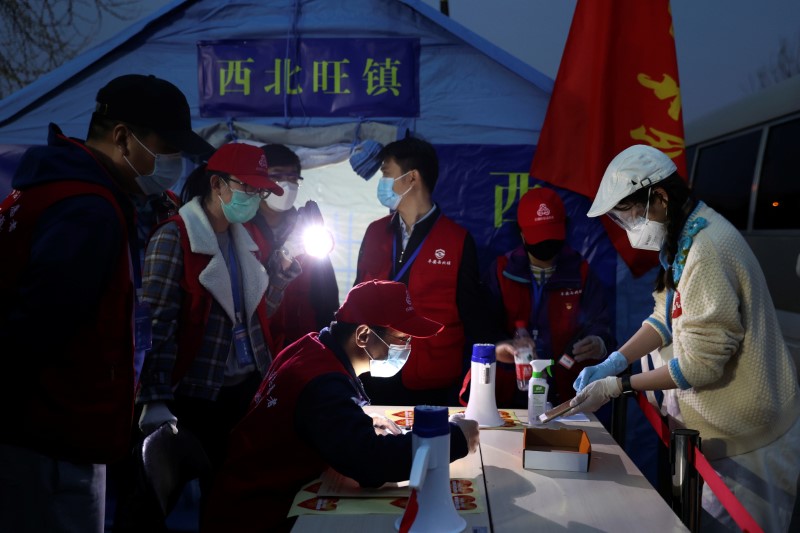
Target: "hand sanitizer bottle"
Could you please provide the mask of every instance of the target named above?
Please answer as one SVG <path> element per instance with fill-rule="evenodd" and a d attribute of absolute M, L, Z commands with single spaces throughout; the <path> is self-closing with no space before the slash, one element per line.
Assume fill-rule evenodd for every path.
<path fill-rule="evenodd" d="M 531 361 L 532 371 L 532 376 L 529 382 L 528 395 L 528 417 L 529 425 L 537 424 L 539 415 L 543 414 L 547 410 L 546 405 L 549 387 L 546 379 L 543 374 L 546 368 L 550 373 L 549 368 L 553 363 L 552 359 L 538 359 Z"/>

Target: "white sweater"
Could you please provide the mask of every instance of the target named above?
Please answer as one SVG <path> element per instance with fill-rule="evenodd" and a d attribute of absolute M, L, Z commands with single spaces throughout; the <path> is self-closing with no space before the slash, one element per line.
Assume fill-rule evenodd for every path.
<path fill-rule="evenodd" d="M 671 307 L 672 336 L 666 324 L 667 291 L 655 294 L 655 311 L 645 322 L 658 331 L 665 346 L 672 342 L 674 358 L 669 364 L 670 374 L 679 387 L 677 397 L 686 428 L 700 430 L 703 454 L 710 459 L 742 454 L 767 445 L 785 433 L 800 415 L 800 398 L 796 370 L 782 335 L 763 273 L 754 255 L 739 231 L 717 212 L 701 203 L 685 225 L 682 237 L 687 236 L 687 229 L 700 216 L 708 222 L 693 238 Z"/>

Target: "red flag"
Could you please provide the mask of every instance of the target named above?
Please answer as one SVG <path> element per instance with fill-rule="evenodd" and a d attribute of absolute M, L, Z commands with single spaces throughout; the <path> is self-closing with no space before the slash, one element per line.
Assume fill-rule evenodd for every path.
<path fill-rule="evenodd" d="M 575 12 L 531 169 L 532 176 L 593 199 L 608 163 L 622 150 L 634 144 L 647 144 L 662 150 L 674 160 L 681 175 L 686 176 L 682 116 L 672 19 L 668 0 L 578 0 Z M 635 276 L 640 276 L 657 264 L 657 253 L 632 249 L 624 231 L 603 215 L 603 223 L 612 242 Z"/>

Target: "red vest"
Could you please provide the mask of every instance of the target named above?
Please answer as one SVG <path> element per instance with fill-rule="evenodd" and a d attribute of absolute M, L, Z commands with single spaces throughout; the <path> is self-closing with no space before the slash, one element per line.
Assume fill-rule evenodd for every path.
<path fill-rule="evenodd" d="M 319 341 L 317 333 L 312 333 L 291 345 L 275 359 L 256 394 L 249 412 L 232 431 L 225 463 L 216 478 L 202 518 L 201 531 L 206 532 L 228 532 L 273 531 L 284 521 L 295 495 L 302 485 L 320 475 L 327 465 L 317 452 L 305 443 L 293 429 L 296 406 L 299 395 L 308 383 L 319 375 L 338 371 L 350 377 L 346 369 L 333 353 Z"/>
<path fill-rule="evenodd" d="M 276 355 L 284 348 L 307 333 L 317 331 L 316 311 L 311 303 L 311 286 L 313 263 L 313 259 L 302 256 L 297 258 L 301 265 L 302 272 L 288 284 L 284 291 L 281 302 L 275 312 L 269 319 L 270 324 L 269 339 L 271 352 Z M 258 247 L 265 269 L 271 255 L 273 246 L 269 239 L 264 235 L 255 218 L 244 225 Z M 260 222 L 267 224 L 263 218 Z M 256 217 L 262 216 L 258 213 Z"/>
<path fill-rule="evenodd" d="M 11 302 L 11 295 L 21 273 L 27 266 L 37 220 L 46 209 L 65 198 L 86 195 L 97 195 L 109 202 L 118 214 L 122 237 L 118 246 L 116 264 L 98 304 L 96 321 L 82 323 L 57 354 L 33 367 L 38 371 L 33 375 L 21 376 L 17 386 L 12 382 L 0 392 L 0 400 L 6 407 L 2 441 L 36 450 L 55 457 L 76 462 L 107 463 L 120 459 L 128 452 L 134 398 L 133 337 L 133 315 L 134 297 L 127 223 L 118 203 L 111 191 L 102 185 L 79 181 L 59 181 L 44 184 L 22 191 L 14 190 L 0 206 L 0 214 L 6 227 L 0 234 L 0 250 L 4 251 L 0 265 L 0 302 Z M 8 357 L 26 357 L 25 353 L 3 354 Z M 47 325 L 43 323 L 42 334 L 47 334 Z M 12 221 L 15 225 L 14 231 L 8 231 Z"/>
<path fill-rule="evenodd" d="M 180 242 L 183 255 L 183 277 L 181 281 L 182 294 L 181 313 L 177 335 L 177 353 L 172 375 L 172 385 L 177 384 L 183 377 L 191 366 L 202 345 L 205 334 L 206 325 L 211 308 L 213 297 L 199 281 L 200 274 L 207 266 L 211 259 L 208 255 L 196 253 L 191 250 L 191 246 L 184 221 L 179 214 L 166 220 L 162 224 L 175 222 L 180 232 Z M 272 348 L 268 319 L 265 305 L 259 305 L 257 309 L 257 315 L 267 347 Z"/>
<path fill-rule="evenodd" d="M 416 390 L 447 387 L 457 383 L 461 375 L 465 341 L 464 330 L 456 303 L 459 269 L 461 262 L 466 231 L 441 214 L 424 241 L 419 252 L 410 269 L 408 287 L 414 307 L 421 315 L 444 324 L 444 329 L 436 336 L 425 339 L 413 338 L 411 353 L 408 360 L 401 370 L 403 383 L 407 388 Z M 362 246 L 364 252 L 359 260 L 358 271 L 363 274 L 359 282 L 375 279 L 390 279 L 392 256 L 393 229 L 390 222 L 391 215 L 371 223 L 365 234 Z"/>
<path fill-rule="evenodd" d="M 583 368 L 597 364 L 597 361 L 591 360 L 581 363 L 575 362 L 569 370 L 558 363 L 568 344 L 583 325 L 579 323 L 581 298 L 582 294 L 581 290 L 569 290 L 557 289 L 546 292 L 544 299 L 547 305 L 546 312 L 546 321 L 550 330 L 552 354 L 554 364 L 551 368 L 556 387 L 562 400 L 574 397 L 575 393 L 572 385 L 577 376 Z M 529 323 L 531 314 L 532 299 L 530 285 L 519 283 L 503 275 L 509 257 L 499 256 L 497 262 L 496 276 L 498 280 L 506 313 L 506 331 L 512 333 L 516 330 L 515 322 L 519 320 Z M 588 263 L 584 261 L 580 265 L 581 285 L 579 289 L 584 288 L 588 274 Z M 507 392 L 514 390 L 507 383 L 500 387 Z M 504 375 L 506 382 L 510 380 Z"/>

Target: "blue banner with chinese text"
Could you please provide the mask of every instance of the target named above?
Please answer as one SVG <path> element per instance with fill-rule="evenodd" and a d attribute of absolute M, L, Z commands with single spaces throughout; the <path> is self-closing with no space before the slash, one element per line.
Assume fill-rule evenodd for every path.
<path fill-rule="evenodd" d="M 419 39 L 297 39 L 288 46 L 286 40 L 204 41 L 198 42 L 198 56 L 200 111 L 202 116 L 281 116 L 304 117 L 320 116 L 387 117 L 415 117 L 419 115 Z"/>

